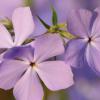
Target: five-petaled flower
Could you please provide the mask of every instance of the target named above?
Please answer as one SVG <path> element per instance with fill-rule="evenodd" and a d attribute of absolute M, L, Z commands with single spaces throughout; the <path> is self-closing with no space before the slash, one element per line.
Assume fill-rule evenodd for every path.
<path fill-rule="evenodd" d="M 75 10 L 70 13 L 68 19 L 68 28 L 69 32 L 77 36 L 77 38 L 70 41 L 69 42 L 69 43 L 66 49 L 65 58 L 66 62 L 70 64 L 72 66 L 77 67 L 82 66 L 83 63 L 83 66 L 87 63 L 89 66 L 97 71 L 100 72 L 100 60 L 99 62 L 100 56 L 100 15 L 99 10 L 100 10 L 98 7 L 93 14 L 92 12 L 91 12 L 87 10 L 82 9 L 80 10 Z"/>
<path fill-rule="evenodd" d="M 50 58 L 51 58 L 58 55 L 63 53 L 64 52 L 64 48 L 63 43 L 61 39 L 58 35 L 59 34 L 46 34 L 36 38 L 33 49 L 31 46 L 21 47 L 15 47 L 11 49 L 7 52 L 5 56 L 5 60 L 1 63 L 0 68 L 0 88 L 7 90 L 8 89 L 14 88 L 13 93 L 14 91 L 14 95 L 16 98 L 16 100 L 42 100 L 43 96 L 43 89 L 40 83 L 39 77 L 50 90 L 58 90 L 67 88 L 73 84 L 73 74 L 72 74 L 70 66 L 66 65 L 64 61 L 57 60 L 55 61 L 50 60 Z"/>

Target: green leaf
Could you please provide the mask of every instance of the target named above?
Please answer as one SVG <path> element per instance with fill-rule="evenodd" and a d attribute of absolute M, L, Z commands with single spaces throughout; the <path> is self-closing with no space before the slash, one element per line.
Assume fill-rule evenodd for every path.
<path fill-rule="evenodd" d="M 45 28 L 50 29 L 50 26 L 47 24 L 46 24 L 44 20 L 42 20 L 38 15 L 37 17 L 42 24 L 43 24 Z"/>
<path fill-rule="evenodd" d="M 57 25 L 58 21 L 58 19 L 56 11 L 53 6 L 52 8 L 51 6 L 52 10 L 52 23 L 53 25 Z"/>

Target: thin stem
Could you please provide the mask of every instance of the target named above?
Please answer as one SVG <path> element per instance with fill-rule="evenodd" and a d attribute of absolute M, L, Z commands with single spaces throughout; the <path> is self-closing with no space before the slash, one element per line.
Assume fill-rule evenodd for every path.
<path fill-rule="evenodd" d="M 48 100 L 49 93 L 47 88 L 45 88 L 44 91 L 45 91 L 43 100 Z"/>

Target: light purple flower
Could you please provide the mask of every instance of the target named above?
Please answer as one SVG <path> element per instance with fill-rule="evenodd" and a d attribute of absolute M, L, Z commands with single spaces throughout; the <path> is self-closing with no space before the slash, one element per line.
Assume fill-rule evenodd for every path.
<path fill-rule="evenodd" d="M 7 50 L 16 46 L 21 46 L 27 38 L 31 35 L 34 30 L 34 25 L 35 27 L 33 20 L 31 12 L 29 7 L 19 7 L 21 8 L 17 8 L 14 12 L 12 16 L 12 22 L 14 30 L 14 32 L 15 36 L 13 38 L 11 35 L 5 27 L 4 25 L 0 24 L 0 49 L 5 48 L 3 49 L 7 49 Z M 3 52 L 2 55 L 0 52 L 0 61 L 2 62 L 3 55 L 7 52 Z"/>
<path fill-rule="evenodd" d="M 66 54 L 65 59 L 67 63 L 68 63 L 72 66 L 77 67 L 84 66 L 84 63 L 88 63 L 90 67 L 95 69 L 95 70 L 100 72 L 100 60 L 99 62 L 100 56 L 100 14 L 95 12 L 95 13 L 91 14 L 93 13 L 87 10 L 84 10 L 80 9 L 82 10 L 73 11 L 69 14 L 68 21 L 68 28 L 69 32 L 77 36 L 77 38 L 70 41 L 67 47 L 66 48 Z M 98 7 L 99 10 L 94 10 L 98 12 L 100 10 Z"/>
<path fill-rule="evenodd" d="M 12 16 L 12 21 L 15 35 L 14 39 L 13 36 L 12 38 L 10 34 L 5 27 L 1 24 L 0 25 L 0 48 L 11 48 L 17 46 L 21 46 L 26 39 L 31 35 L 34 30 L 34 24 L 31 12 L 29 7 L 19 7 L 21 8 L 17 8 L 14 12 Z"/>
<path fill-rule="evenodd" d="M 55 56 L 63 53 L 64 51 L 63 43 L 61 39 L 58 35 L 59 34 L 47 34 L 36 38 L 34 45 L 34 50 L 31 46 L 25 47 L 16 47 L 12 49 L 10 49 L 9 53 L 12 55 L 13 59 L 5 59 L 2 63 L 0 67 L 0 88 L 2 88 L 6 90 L 12 88 L 14 88 L 13 93 L 14 91 L 14 95 L 16 98 L 16 100 L 42 100 L 43 96 L 43 89 L 40 83 L 39 77 L 49 89 L 53 91 L 67 88 L 73 84 L 73 75 L 69 66 L 66 65 L 64 61 L 59 61 L 61 60 L 55 61 L 48 61 L 48 59 Z M 14 59 L 15 58 L 17 59 Z"/>

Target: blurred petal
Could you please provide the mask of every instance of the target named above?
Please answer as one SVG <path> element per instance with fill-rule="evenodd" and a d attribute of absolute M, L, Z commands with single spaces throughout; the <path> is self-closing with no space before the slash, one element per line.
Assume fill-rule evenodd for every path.
<path fill-rule="evenodd" d="M 34 59 L 35 61 L 40 62 L 47 59 L 51 57 L 55 57 L 54 56 L 62 54 L 64 51 L 64 47 L 63 42 L 61 38 L 58 34 L 52 34 L 48 33 L 50 34 L 43 35 L 39 37 L 35 40 L 34 47 L 35 48 Z"/>
<path fill-rule="evenodd" d="M 38 81 L 38 77 L 36 73 L 36 71 L 35 73 L 31 67 L 30 68 L 29 67 L 27 71 L 23 76 L 20 80 L 19 80 L 17 84 L 15 85 L 14 89 L 13 93 L 14 91 L 14 95 L 16 99 L 17 100 L 42 100 L 43 96 L 43 90 L 41 86 L 39 79 Z"/>
<path fill-rule="evenodd" d="M 9 32 L 7 30 L 1 23 L 0 25 L 0 48 L 9 48 L 13 46 L 13 42 Z"/>
<path fill-rule="evenodd" d="M 0 62 L 1 64 L 4 59 L 4 56 L 6 52 L 5 50 L 4 52 L 0 54 Z"/>
<path fill-rule="evenodd" d="M 28 37 L 29 36 L 31 35 L 34 30 L 34 24 L 31 12 L 29 7 L 19 7 L 21 8 L 17 8 L 14 12 L 12 18 L 14 28 L 15 36 L 15 44 L 17 45 L 21 45 Z"/>
<path fill-rule="evenodd" d="M 4 1 L 0 2 L 0 19 L 4 19 L 6 17 L 11 18 L 11 16 L 15 8 L 16 9 L 18 7 L 22 6 L 23 2 L 23 0 L 2 0 Z"/>
<path fill-rule="evenodd" d="M 100 74 L 100 48 L 99 50 L 93 45 L 89 44 L 86 50 L 86 55 L 87 61 L 90 67 L 94 69 L 94 71 L 99 72 Z"/>
<path fill-rule="evenodd" d="M 86 44 L 85 40 L 81 39 L 76 39 L 69 41 L 69 42 L 66 48 L 65 54 L 63 55 L 65 60 L 67 64 L 71 65 L 73 67 L 81 67 L 84 62 L 84 55 L 85 49 L 87 44 Z"/>
<path fill-rule="evenodd" d="M 52 0 L 55 4 L 54 8 L 55 7 L 56 7 L 59 15 L 59 19 L 62 23 L 62 20 L 65 24 L 66 19 L 69 14 L 73 9 L 77 9 L 82 8 L 83 4 L 83 2 L 81 2 L 85 0 L 68 0 L 66 1 L 67 0 L 60 1 L 62 0 L 59 0 L 55 1 L 57 0 Z M 66 9 L 66 10 L 65 11 L 65 9 Z"/>
<path fill-rule="evenodd" d="M 100 36 L 100 14 L 98 14 L 97 17 L 94 22 L 92 29 L 92 36 L 94 36 L 94 38 Z"/>
<path fill-rule="evenodd" d="M 100 15 L 100 0 L 92 0 L 92 3 L 95 4 L 95 11 L 99 13 Z"/>
<path fill-rule="evenodd" d="M 28 66 L 28 65 L 21 61 L 13 60 L 5 60 L 5 61 L 1 63 L 0 68 L 0 88 L 5 89 L 5 90 L 13 88 L 16 83 L 20 78 L 23 73 L 24 73 Z"/>
<path fill-rule="evenodd" d="M 68 25 L 68 29 L 70 33 L 71 31 L 71 33 L 76 35 L 82 37 L 88 36 L 89 32 L 88 29 L 89 31 L 90 26 L 90 22 L 92 17 L 92 13 L 91 12 L 87 10 L 81 10 L 83 9 L 79 10 L 74 10 L 70 13 L 69 14 L 67 23 Z"/>
<path fill-rule="evenodd" d="M 96 11 L 99 15 L 100 13 L 100 7 L 98 7 L 93 11 Z"/>
<path fill-rule="evenodd" d="M 98 37 L 94 39 L 91 43 L 93 47 L 95 47 L 99 52 L 100 50 L 100 37 Z"/>
<path fill-rule="evenodd" d="M 15 47 L 9 50 L 8 49 L 4 56 L 5 59 L 18 59 L 30 62 L 33 61 L 34 57 L 34 49 L 30 46 L 27 46 L 23 47 Z"/>
<path fill-rule="evenodd" d="M 68 66 L 62 61 L 48 61 L 46 62 L 40 63 L 35 69 L 39 75 L 39 76 L 47 87 L 51 90 L 57 90 L 64 89 L 70 87 L 73 83 L 73 75 L 69 66 Z"/>

